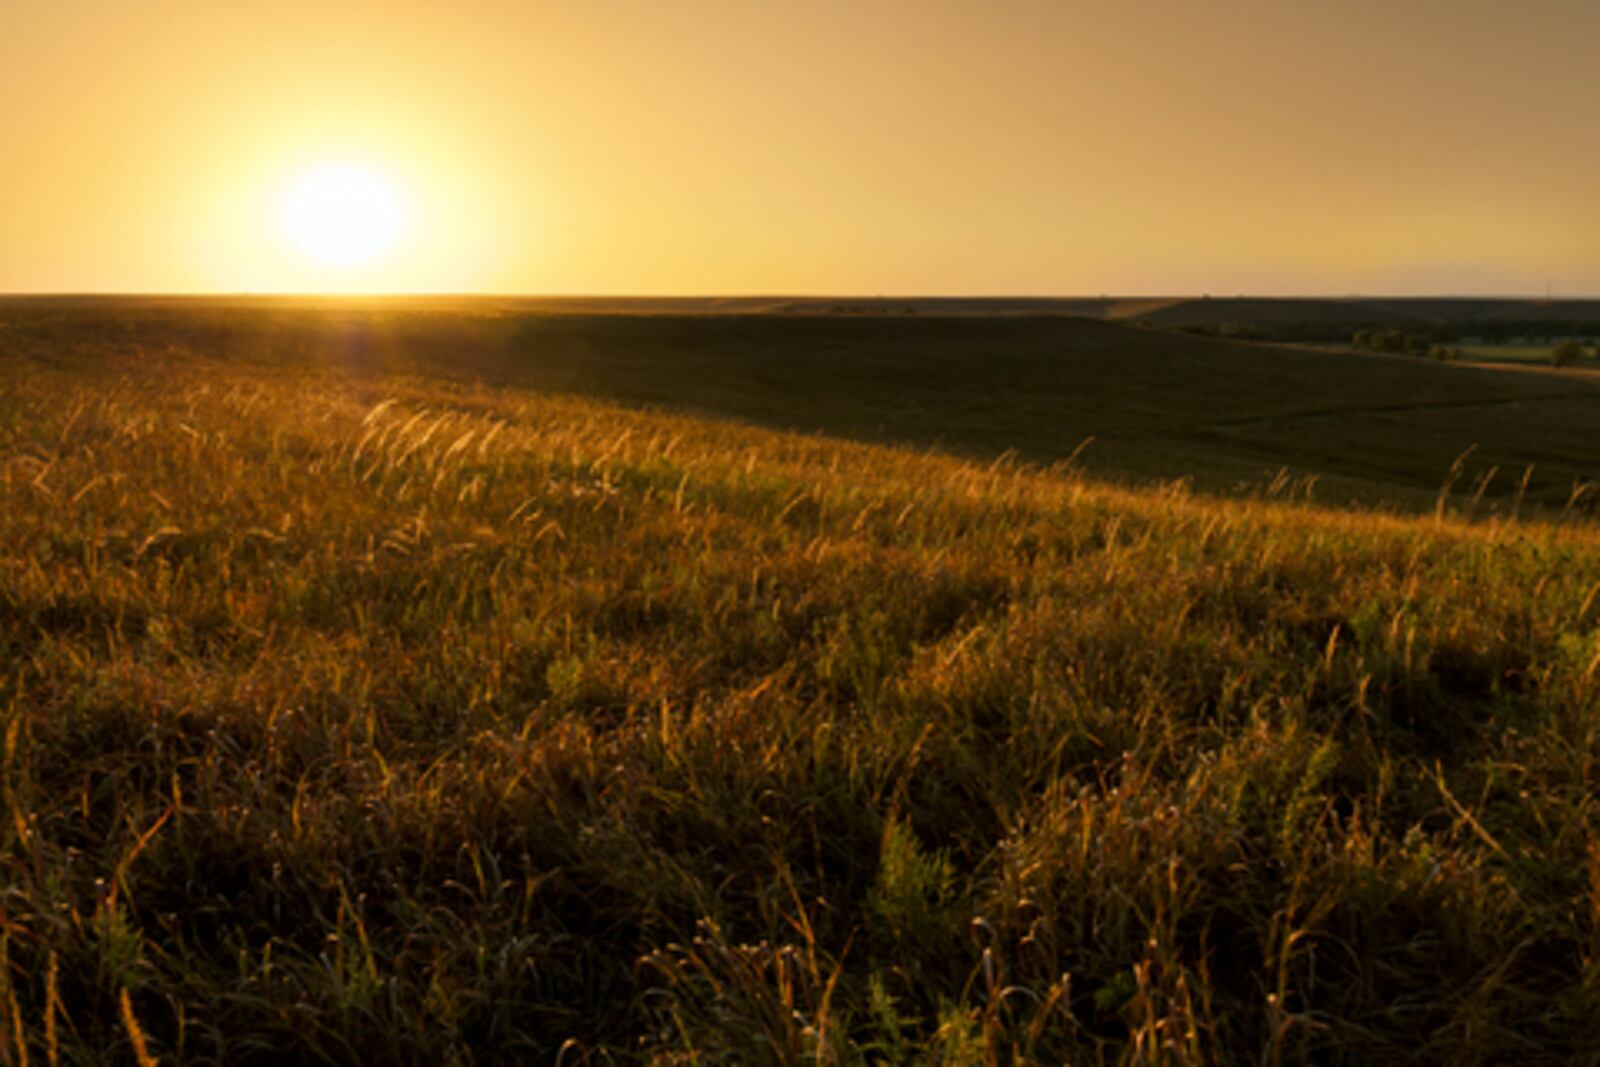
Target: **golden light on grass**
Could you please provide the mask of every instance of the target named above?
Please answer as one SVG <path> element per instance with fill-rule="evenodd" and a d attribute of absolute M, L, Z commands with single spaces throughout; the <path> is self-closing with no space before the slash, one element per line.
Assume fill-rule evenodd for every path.
<path fill-rule="evenodd" d="M 288 190 L 282 202 L 282 221 L 285 233 L 302 252 L 320 264 L 348 267 L 369 263 L 391 248 L 402 226 L 401 203 L 390 180 L 377 171 L 360 165 L 340 163 L 320 166 L 303 173 Z"/>
<path fill-rule="evenodd" d="M 358 1048 L 372 1064 L 637 1049 L 640 1061 L 685 1062 L 705 1049 L 833 1049 L 845 1061 L 894 1044 L 890 1058 L 980 1062 L 991 1047 L 1030 1063 L 1089 1062 L 1161 1048 L 1187 1063 L 1336 1058 L 1350 1045 L 1377 1062 L 1478 1062 L 1491 1047 L 1557 1063 L 1593 1046 L 1592 954 L 1527 947 L 1591 944 L 1600 879 L 1592 793 L 1600 532 L 1579 508 L 1519 520 L 1463 499 L 1439 510 L 1347 511 L 1307 505 L 1278 484 L 1253 499 L 1099 484 L 1071 470 L 862 442 L 764 426 L 722 407 L 681 412 L 560 390 L 562 362 L 690 404 L 713 366 L 720 396 L 782 396 L 803 413 L 807 381 L 849 382 L 815 392 L 877 424 L 889 395 L 947 441 L 965 424 L 1057 427 L 1091 386 L 1150 410 L 1186 463 L 1205 453 L 1172 411 L 1225 408 L 1283 422 L 1310 394 L 1343 396 L 1352 414 L 1318 417 L 1317 446 L 1391 480 L 1453 433 L 1516 432 L 1504 409 L 1554 394 L 1573 435 L 1520 438 L 1584 461 L 1590 394 L 1457 368 L 1240 345 L 1090 323 L 785 316 L 735 318 L 478 314 L 473 305 L 50 301 L 10 310 L 0 358 L 0 648 L 0 771 L 11 816 L 0 844 L 9 934 L 0 937 L 0 1059 L 35 1062 L 226 1060 L 265 1047 L 290 1062 Z M 1371 441 L 1371 409 L 1422 370 L 1435 380 L 1412 446 L 1355 451 L 1336 428 Z M 1038 401 L 987 420 L 985 395 L 933 376 L 950 352 L 994 358 Z M 460 354 L 503 353 L 504 380 L 471 381 Z M 1063 376 L 1104 344 L 1106 386 Z M 370 339 L 377 357 L 343 374 L 328 356 Z M 1252 464 L 1273 438 L 1240 437 Z"/>

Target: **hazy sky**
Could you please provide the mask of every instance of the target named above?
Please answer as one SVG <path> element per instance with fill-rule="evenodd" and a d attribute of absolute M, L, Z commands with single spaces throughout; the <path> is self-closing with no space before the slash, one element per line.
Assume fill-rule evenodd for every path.
<path fill-rule="evenodd" d="M 764 0 L 361 3 L 6 0 L 0 3 L 0 291 L 301 291 L 314 289 L 606 293 L 1541 293 L 1600 294 L 1600 3 L 1593 0 L 1101 0 L 1097 2 L 768 2 Z M 300 175 L 331 162 L 363 167 L 391 187 L 401 219 L 390 250 L 363 265 L 321 266 L 294 243 L 282 219 L 284 197 Z"/>

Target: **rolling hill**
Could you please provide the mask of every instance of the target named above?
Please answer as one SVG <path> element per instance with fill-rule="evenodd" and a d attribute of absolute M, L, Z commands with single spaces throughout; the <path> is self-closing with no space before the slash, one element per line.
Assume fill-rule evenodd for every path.
<path fill-rule="evenodd" d="M 19 304 L 0 316 L 0 335 L 15 347 L 51 347 L 59 336 L 134 350 L 264 362 L 316 359 L 333 372 L 451 375 L 855 438 L 935 448 L 979 459 L 1009 453 L 1046 466 L 1071 457 L 1094 476 L 1136 485 L 1185 479 L 1199 491 L 1236 493 L 1313 479 L 1318 500 L 1430 508 L 1447 480 L 1456 492 L 1482 490 L 1483 501 L 1563 507 L 1578 487 L 1600 475 L 1593 428 L 1600 425 L 1600 382 L 1584 374 L 1557 375 L 1215 340 L 1074 316 L 1021 314 L 881 316 L 750 314 L 739 311 L 571 311 L 569 304 L 470 302 L 199 304 Z"/>
<path fill-rule="evenodd" d="M 1600 653 L 1600 534 L 1584 519 L 1462 521 L 1110 485 L 1080 473 L 994 460 L 1002 446 L 1047 460 L 1098 428 L 1126 478 L 1285 461 L 1347 464 L 1350 483 L 1400 491 L 1470 434 L 1520 458 L 1541 446 L 1572 463 L 1592 401 L 1583 381 L 1214 343 L 1071 319 L 881 321 L 529 314 L 528 308 L 116 306 L 10 315 L 0 336 L 0 1058 L 10 1062 L 443 1063 L 1570 1063 L 1600 1056 Z"/>

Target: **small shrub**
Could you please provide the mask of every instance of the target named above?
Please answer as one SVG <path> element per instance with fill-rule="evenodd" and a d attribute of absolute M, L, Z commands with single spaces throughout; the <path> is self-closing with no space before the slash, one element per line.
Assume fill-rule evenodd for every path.
<path fill-rule="evenodd" d="M 1575 340 L 1568 339 L 1557 343 L 1550 351 L 1549 358 L 1552 365 L 1558 367 L 1569 366 L 1584 356 L 1584 349 L 1581 343 Z"/>

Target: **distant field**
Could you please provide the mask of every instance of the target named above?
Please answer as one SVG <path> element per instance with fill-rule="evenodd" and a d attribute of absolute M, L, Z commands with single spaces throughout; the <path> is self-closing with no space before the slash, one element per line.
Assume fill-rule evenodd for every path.
<path fill-rule="evenodd" d="M 1586 1063 L 1600 1054 L 1600 530 L 1576 508 L 1533 522 L 1471 512 L 1470 491 L 1423 515 L 1319 508 L 1253 493 L 1213 499 L 1176 486 L 1127 488 L 995 453 L 1054 461 L 1095 432 L 1082 463 L 1135 482 L 1192 473 L 1222 487 L 1284 464 L 1389 499 L 1428 501 L 1463 440 L 1502 462 L 1554 468 L 1531 492 L 1554 503 L 1592 455 L 1594 391 L 1563 377 L 1233 345 L 1068 319 L 865 321 L 530 313 L 523 307 L 67 307 L 34 303 L 0 315 L 0 1062 L 286 1063 Z"/>
<path fill-rule="evenodd" d="M 1600 476 L 1593 428 L 1600 423 L 1600 383 L 1398 360 L 1238 344 L 1069 318 L 936 319 L 865 321 L 834 319 L 604 319 L 536 317 L 521 321 L 508 345 L 514 380 L 575 392 L 878 440 L 922 443 L 982 458 L 1006 450 L 1048 464 L 1072 455 L 1090 473 L 1134 483 L 1186 478 L 1199 489 L 1232 493 L 1258 491 L 1274 481 L 1316 479 L 1321 499 L 1430 507 L 1447 481 L 1470 492 L 1482 483 L 1485 500 L 1563 506 L 1577 487 Z"/>
<path fill-rule="evenodd" d="M 1482 327 L 1515 322 L 1536 329 L 1542 324 L 1579 323 L 1600 328 L 1600 301 L 1589 299 L 1538 300 L 1510 298 L 1280 298 L 1219 296 L 1198 298 L 1115 298 L 1104 301 L 1097 310 L 1106 317 L 1137 320 L 1156 325 L 1183 328 L 1233 323 L 1304 331 L 1307 327 L 1325 330 L 1329 338 L 1337 338 L 1360 326 L 1379 327 L 1393 325 L 1408 329 L 1451 327 L 1469 336 Z M 1092 314 L 1097 306 L 1085 300 L 1073 313 Z"/>
<path fill-rule="evenodd" d="M 0 319 L 16 346 L 53 345 L 56 335 L 114 343 L 138 352 L 179 351 L 228 362 L 313 358 L 352 373 L 445 374 L 852 438 L 934 448 L 984 460 L 1008 451 L 1040 465 L 1074 459 L 1095 476 L 1135 485 L 1186 479 L 1198 490 L 1236 494 L 1314 480 L 1317 500 L 1431 509 L 1443 486 L 1470 496 L 1481 487 L 1483 506 L 1565 506 L 1577 488 L 1600 475 L 1593 428 L 1600 424 L 1600 381 L 1234 343 L 1065 316 L 891 316 L 750 314 L 741 309 L 691 314 L 654 308 L 574 313 L 564 303 L 528 308 L 514 301 L 448 302 L 435 300 L 371 306 L 302 303 L 91 305 L 20 304 Z"/>
<path fill-rule="evenodd" d="M 1460 346 L 1465 358 L 1487 362 L 1549 366 L 1554 343 L 1491 345 L 1469 343 Z M 1591 369 L 1594 365 L 1592 360 L 1585 358 L 1577 361 L 1574 366 L 1580 369 Z"/>
<path fill-rule="evenodd" d="M 1547 344 L 1533 345 L 1479 345 L 1470 343 L 1461 346 L 1463 353 L 1467 358 L 1495 362 L 1549 364 L 1551 346 Z"/>
<path fill-rule="evenodd" d="M 1458 351 L 1460 360 L 1474 363 L 1543 369 L 1551 367 L 1551 354 L 1556 342 L 1493 344 L 1477 343 L 1470 340 L 1448 346 Z M 1581 373 L 1600 369 L 1600 365 L 1590 357 L 1584 355 L 1564 369 Z M 1324 346 L 1337 351 L 1359 354 L 1353 345 L 1341 344 Z M 1404 357 L 1420 359 L 1433 357 Z"/>

